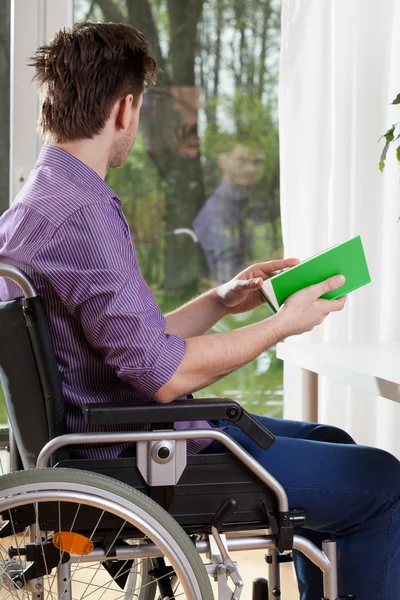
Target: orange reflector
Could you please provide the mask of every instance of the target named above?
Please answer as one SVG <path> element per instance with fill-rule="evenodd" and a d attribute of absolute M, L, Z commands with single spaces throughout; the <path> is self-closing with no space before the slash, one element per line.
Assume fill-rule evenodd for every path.
<path fill-rule="evenodd" d="M 90 554 L 93 550 L 94 546 L 91 540 L 80 534 L 72 532 L 57 532 L 54 536 L 52 541 L 54 545 L 60 550 L 64 552 L 71 554 L 80 555 L 86 555 Z"/>

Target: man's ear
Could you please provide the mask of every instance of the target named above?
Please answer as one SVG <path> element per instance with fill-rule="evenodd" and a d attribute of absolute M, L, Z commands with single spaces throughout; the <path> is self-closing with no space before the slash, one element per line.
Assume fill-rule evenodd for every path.
<path fill-rule="evenodd" d="M 132 115 L 132 106 L 133 98 L 132 94 L 129 94 L 119 100 L 117 104 L 116 119 L 116 126 L 121 129 L 127 129 L 131 123 Z"/>

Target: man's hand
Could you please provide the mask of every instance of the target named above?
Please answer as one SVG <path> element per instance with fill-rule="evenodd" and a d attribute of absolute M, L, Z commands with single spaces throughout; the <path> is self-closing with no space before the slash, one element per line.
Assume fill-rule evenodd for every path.
<path fill-rule="evenodd" d="M 303 289 L 290 296 L 281 307 L 279 311 L 276 315 L 280 321 L 285 337 L 311 331 L 317 325 L 321 324 L 328 315 L 334 311 L 340 311 L 344 308 L 347 296 L 334 300 L 328 300 L 319 298 L 323 295 L 333 290 L 340 288 L 345 282 L 345 278 L 342 274 L 330 278 L 318 284 L 313 285 Z"/>
<path fill-rule="evenodd" d="M 231 280 L 224 284 L 216 288 L 216 294 L 227 314 L 237 314 L 246 312 L 258 307 L 264 303 L 260 290 L 264 281 L 276 273 L 282 270 L 299 264 L 300 260 L 297 258 L 289 258 L 287 259 L 275 260 L 256 264 L 249 267 L 244 270 Z"/>

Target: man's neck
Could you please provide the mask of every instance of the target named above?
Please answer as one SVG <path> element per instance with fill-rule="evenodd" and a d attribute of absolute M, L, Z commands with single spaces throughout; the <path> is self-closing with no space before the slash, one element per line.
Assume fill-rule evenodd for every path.
<path fill-rule="evenodd" d="M 229 189 L 234 195 L 236 197 L 239 199 L 248 197 L 248 188 L 236 186 L 227 178 L 223 178 L 220 183 L 220 187 L 227 189 Z"/>
<path fill-rule="evenodd" d="M 46 144 L 57 147 L 63 150 L 76 158 L 93 170 L 104 180 L 108 170 L 108 153 L 106 150 L 98 152 L 101 147 L 101 143 L 99 139 L 90 140 L 88 139 L 64 143 L 55 143 L 50 139 L 45 142 Z"/>

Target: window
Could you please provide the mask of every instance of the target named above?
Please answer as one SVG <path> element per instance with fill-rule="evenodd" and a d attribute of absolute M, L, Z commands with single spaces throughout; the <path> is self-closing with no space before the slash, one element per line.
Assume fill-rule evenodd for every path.
<path fill-rule="evenodd" d="M 1 83 L 0 90 L 0 106 L 2 106 L 0 124 L 0 214 L 8 208 L 9 202 L 9 182 L 10 162 L 9 158 L 10 152 L 10 2 L 4 2 L 0 4 L 0 79 Z"/>
<path fill-rule="evenodd" d="M 10 3 L 4 2 L 0 4 L 0 100 L 1 111 L 0 128 L 0 215 L 8 208 L 9 202 L 10 159 Z M 2 390 L 0 384 L 0 424 L 6 423 L 7 419 Z"/>
<path fill-rule="evenodd" d="M 228 279 L 251 262 L 282 256 L 280 225 L 277 102 L 277 87 L 280 27 L 280 1 L 274 0 L 145 0 L 74 0 L 74 20 L 127 22 L 141 29 L 151 43 L 162 72 L 157 85 L 144 96 L 140 133 L 124 167 L 108 173 L 108 182 L 121 199 L 130 226 L 143 276 L 152 288 L 164 313 L 214 284 Z M 255 412 L 280 415 L 282 400 L 282 370 L 273 350 L 261 355 L 258 360 L 202 392 L 206 395 L 227 396 L 238 399 L 249 409 Z M 221 331 L 259 320 L 269 315 L 267 307 L 262 307 L 250 314 L 227 317 L 213 331 Z"/>
<path fill-rule="evenodd" d="M 153 289 L 164 313 L 212 285 L 228 279 L 246 265 L 256 261 L 282 256 L 282 245 L 280 227 L 277 92 L 280 22 L 280 3 L 267 0 L 199 0 L 182 3 L 178 0 L 74 0 L 74 20 L 129 22 L 142 30 L 151 43 L 163 71 L 156 86 L 145 95 L 141 118 L 141 131 L 124 168 L 109 172 L 108 182 L 120 197 L 130 226 L 143 276 Z M 281 414 L 282 394 L 282 368 L 272 349 L 250 364 L 204 391 L 204 395 L 227 396 L 237 399 L 254 412 L 277 415 Z M 223 331 L 265 318 L 269 309 L 262 307 L 250 314 L 226 317 L 213 331 Z"/>
<path fill-rule="evenodd" d="M 72 0 L 28 0 L 13 0 L 0 2 L 0 105 L 1 109 L 0 130 L 0 214 L 8 209 L 10 196 L 12 200 L 24 184 L 30 171 L 34 166 L 42 143 L 36 134 L 37 117 L 39 104 L 35 87 L 31 83 L 33 73 L 31 68 L 27 66 L 28 59 L 43 41 L 50 39 L 54 31 L 64 25 L 69 25 L 72 18 Z M 0 384 L 0 424 L 5 423 L 7 419 L 2 392 Z M 10 144 L 10 130 L 12 138 Z"/>

